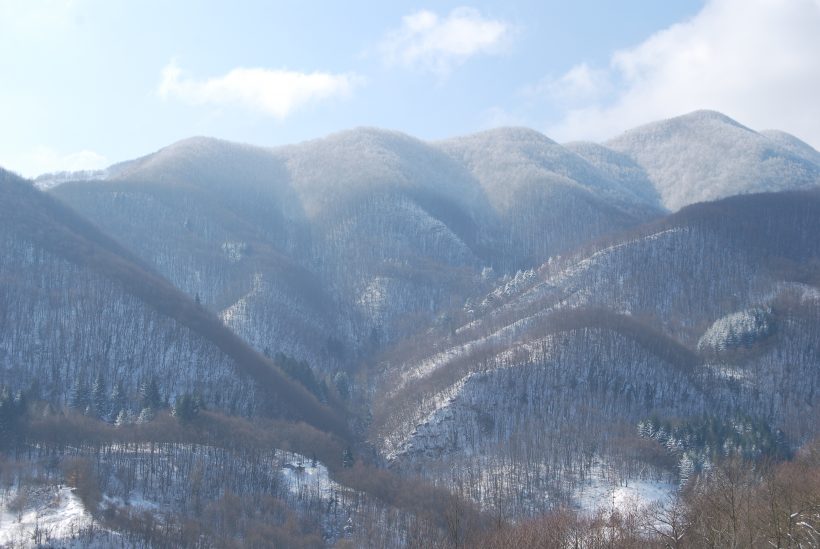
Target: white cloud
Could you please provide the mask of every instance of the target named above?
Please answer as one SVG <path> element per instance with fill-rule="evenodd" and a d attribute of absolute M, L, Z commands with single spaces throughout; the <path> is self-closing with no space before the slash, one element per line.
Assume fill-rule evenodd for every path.
<path fill-rule="evenodd" d="M 511 33 L 511 25 L 503 21 L 486 18 L 477 10 L 469 7 L 458 7 L 443 17 L 431 11 L 424 10 L 403 17 L 401 27 L 388 33 L 382 42 L 379 49 L 386 64 L 391 65 L 416 66 L 442 74 L 446 73 L 476 54 L 494 54 L 502 50 Z"/>
<path fill-rule="evenodd" d="M 597 98 L 568 110 L 560 122 L 547 129 L 550 135 L 562 140 L 577 139 L 602 139 L 639 124 L 700 109 L 714 109 L 725 113 L 754 128 L 776 128 L 786 130 L 820 147 L 820 58 L 820 0 L 710 0 L 695 17 L 656 33 L 638 46 L 613 53 L 604 77 L 590 87 L 616 85 L 616 90 L 608 102 Z M 563 77 L 569 82 L 580 81 L 583 89 L 585 66 L 580 64 Z"/>
<path fill-rule="evenodd" d="M 536 85 L 524 88 L 523 92 L 525 96 L 532 97 L 544 96 L 551 100 L 564 104 L 576 105 L 582 103 L 597 100 L 611 91 L 611 85 L 608 72 L 603 69 L 594 69 L 584 62 L 575 66 L 559 78 L 545 78 Z"/>
<path fill-rule="evenodd" d="M 8 158 L 0 162 L 0 166 L 10 169 L 26 177 L 32 178 L 42 174 L 66 171 L 77 171 L 102 169 L 111 164 L 106 157 L 92 150 L 83 150 L 72 153 L 63 153 L 46 146 L 39 146 L 30 151 L 24 152 L 12 158 Z"/>
<path fill-rule="evenodd" d="M 350 94 L 363 79 L 353 74 L 335 74 L 323 72 L 305 73 L 287 70 L 273 70 L 258 68 L 237 68 L 220 77 L 198 80 L 184 77 L 180 68 L 172 61 L 163 70 L 158 92 L 162 98 L 174 98 L 196 105 L 239 105 L 281 119 L 310 103 Z"/>

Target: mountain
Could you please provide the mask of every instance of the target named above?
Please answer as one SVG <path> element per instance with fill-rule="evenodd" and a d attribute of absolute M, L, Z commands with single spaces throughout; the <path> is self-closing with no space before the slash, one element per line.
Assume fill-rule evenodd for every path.
<path fill-rule="evenodd" d="M 141 158 L 110 167 L 107 180 L 64 183 L 51 191 L 158 269 L 172 283 L 221 316 L 228 326 L 261 352 L 285 354 L 329 372 L 339 371 L 412 334 L 423 324 L 452 321 L 440 315 L 454 304 L 487 290 L 495 279 L 529 269 L 583 244 L 641 224 L 692 202 L 738 193 L 808 187 L 820 181 L 817 152 L 795 138 L 770 132 L 758 134 L 719 114 L 703 111 L 636 129 L 604 145 L 585 143 L 558 144 L 540 133 L 522 128 L 501 128 L 430 144 L 394 131 L 360 128 L 299 144 L 269 149 L 206 138 L 191 138 Z"/>
<path fill-rule="evenodd" d="M 589 239 L 642 222 L 660 213 L 655 203 L 535 131 L 510 129 L 432 144 L 395 132 L 363 128 L 296 145 L 271 150 L 198 137 L 184 141 L 147 156 L 112 167 L 106 181 L 63 183 L 52 192 L 151 263 L 180 288 L 199 299 L 260 351 L 281 352 L 331 370 L 341 368 L 374 347 L 398 340 L 454 301 L 465 299 L 491 276 L 535 264 Z"/>
<path fill-rule="evenodd" d="M 0 384 L 12 391 L 31 389 L 53 405 L 92 405 L 87 399 L 95 382 L 106 386 L 98 389 L 105 397 L 119 385 L 120 409 L 138 413 L 141 387 L 153 383 L 158 387 L 162 398 L 171 402 L 185 394 L 197 394 L 207 406 L 242 415 L 282 415 L 303 419 L 325 429 L 343 432 L 345 428 L 310 394 L 231 332 L 216 318 L 160 276 L 150 265 L 140 260 L 61 203 L 8 172 L 0 171 L 0 226 L 2 237 L 2 324 L 0 352 L 4 366 Z M 113 410 L 97 410 L 101 416 Z"/>
<path fill-rule="evenodd" d="M 660 210 L 664 209 L 657 189 L 644 169 L 634 160 L 625 154 L 617 152 L 600 144 L 588 142 L 573 142 L 565 144 L 565 148 L 575 153 L 612 179 L 630 190 L 639 198 L 638 203 L 642 203 Z"/>
<path fill-rule="evenodd" d="M 761 452 L 762 445 L 793 444 L 817 436 L 818 349 L 814 341 L 820 340 L 820 248 L 814 236 L 820 229 L 820 191 L 740 196 L 688 207 L 673 215 L 596 244 L 508 280 L 485 296 L 465 303 L 459 325 L 405 342 L 382 358 L 383 373 L 375 399 L 371 438 L 396 470 L 418 471 L 464 495 L 520 515 L 563 502 L 582 506 L 585 493 L 613 472 L 632 481 L 664 478 L 663 470 L 685 476 L 678 460 L 705 468 L 713 457 L 698 431 L 702 426 L 740 422 L 758 439 L 756 451 L 744 447 L 743 452 Z M 645 441 L 662 425 L 691 437 L 660 453 Z"/>
<path fill-rule="evenodd" d="M 820 165 L 820 153 L 812 147 L 791 134 L 777 130 L 765 130 L 760 133 L 767 138 L 773 141 L 793 154 L 810 162 Z"/>
<path fill-rule="evenodd" d="M 109 170 L 83 170 L 79 171 L 65 171 L 48 173 L 37 176 L 33 182 L 36 187 L 42 190 L 48 190 L 64 183 L 80 180 L 99 180 L 106 179 L 109 174 Z"/>
<path fill-rule="evenodd" d="M 600 170 L 570 148 L 562 146 L 536 131 L 525 128 L 500 128 L 440 142 L 436 145 L 463 164 L 476 178 L 496 209 L 502 211 L 513 207 L 516 194 L 526 187 L 540 184 L 545 187 L 559 186 L 578 187 L 586 190 L 598 199 L 611 204 L 628 207 L 643 203 L 651 204 L 652 198 L 647 196 L 646 190 L 637 188 L 629 182 L 619 180 Z"/>
<path fill-rule="evenodd" d="M 817 153 L 810 146 L 787 134 L 758 133 L 722 114 L 711 111 L 697 111 L 686 115 L 645 125 L 628 131 L 603 145 L 632 159 L 643 169 L 656 187 L 665 207 L 675 210 L 692 203 L 717 199 L 743 193 L 766 192 L 813 187 L 820 184 L 820 165 L 817 160 Z"/>
<path fill-rule="evenodd" d="M 501 240 L 503 253 L 512 254 L 508 268 L 524 268 L 540 262 L 592 238 L 630 226 L 657 215 L 660 210 L 639 191 L 609 176 L 579 156 L 537 132 L 522 128 L 503 128 L 441 142 L 437 146 L 469 170 L 500 217 L 501 227 L 497 239 Z"/>
<path fill-rule="evenodd" d="M 0 448 L 4 472 L 14 469 L 14 479 L 2 486 L 0 543 L 7 545 L 112 546 L 138 547 L 242 544 L 316 547 L 345 536 L 363 546 L 372 545 L 374 532 L 352 531 L 352 524 L 365 525 L 370 515 L 384 516 L 385 536 L 411 537 L 421 528 L 430 539 L 444 539 L 444 513 L 455 511 L 472 521 L 475 511 L 440 489 L 374 469 L 359 459 L 356 471 L 342 471 L 342 456 L 355 454 L 347 413 L 332 396 L 324 395 L 330 404 L 321 404 L 302 375 L 295 381 L 292 361 L 273 362 L 257 352 L 224 325 L 221 319 L 164 279 L 152 265 L 138 258 L 68 207 L 13 174 L 0 170 Z M 216 513 L 231 513 L 230 525 L 214 518 Z M 165 526 L 155 529 L 148 524 L 155 520 Z"/>
<path fill-rule="evenodd" d="M 300 336 L 314 341 L 331 338 L 335 331 L 334 314 L 322 285 L 314 276 L 287 256 L 295 250 L 305 250 L 303 223 L 282 190 L 265 182 L 277 173 L 277 163 L 261 155 L 263 166 L 253 175 L 259 156 L 253 148 L 233 147 L 217 141 L 197 139 L 190 140 L 150 158 L 132 162 L 124 171 L 128 174 L 136 172 L 137 165 L 144 164 L 145 177 L 113 178 L 106 181 L 63 184 L 52 192 L 153 265 L 176 286 L 217 314 L 252 343 L 257 332 L 242 329 L 250 315 L 260 320 L 259 329 L 273 332 L 279 342 L 277 350 L 302 358 L 314 356 L 299 346 Z M 218 167 L 225 162 L 215 153 L 220 150 L 237 161 L 237 166 L 246 166 L 235 178 L 219 179 Z M 151 181 L 155 169 L 166 175 Z M 264 352 L 269 345 L 258 345 L 257 350 Z M 319 354 L 325 346 L 312 346 Z M 261 296 L 267 297 L 257 308 Z"/>
<path fill-rule="evenodd" d="M 775 131 L 755 132 L 720 114 L 703 111 L 637 128 L 607 143 L 557 143 L 532 129 L 502 128 L 429 143 L 395 131 L 360 128 L 293 145 L 265 148 L 196 136 L 96 174 L 58 175 L 49 191 L 0 170 L 0 445 L 16 480 L 0 486 L 0 521 L 18 512 L 19 540 L 35 539 L 39 516 L 58 523 L 65 507 L 92 525 L 78 533 L 83 542 L 142 546 L 477 546 L 546 525 L 585 539 L 614 540 L 634 527 L 684 520 L 692 533 L 717 516 L 735 518 L 714 490 L 735 490 L 743 502 L 765 501 L 743 516 L 749 524 L 799 520 L 814 526 L 817 517 L 801 515 L 815 483 L 820 351 L 820 199 L 818 152 L 791 135 Z M 627 546 L 659 546 L 666 529 L 654 534 L 642 526 Z M 57 495 L 65 504 L 44 509 Z M 793 479 L 808 479 L 800 493 Z M 75 532 L 63 519 L 59 532 Z"/>

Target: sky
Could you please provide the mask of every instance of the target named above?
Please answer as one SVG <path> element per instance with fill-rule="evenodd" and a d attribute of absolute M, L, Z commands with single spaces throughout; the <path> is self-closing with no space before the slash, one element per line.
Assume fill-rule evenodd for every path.
<path fill-rule="evenodd" d="M 820 149 L 820 0 L 620 0 L 440 2 L 309 1 L 57 0 L 0 0 L 0 166 L 29 177 L 52 171 L 95 169 L 152 152 L 183 138 L 202 135 L 265 146 L 292 143 L 363 125 L 394 129 L 431 141 L 500 126 L 528 126 L 560 142 L 576 140 L 603 141 L 637 125 L 702 109 L 717 109 L 753 129 L 784 129 Z"/>

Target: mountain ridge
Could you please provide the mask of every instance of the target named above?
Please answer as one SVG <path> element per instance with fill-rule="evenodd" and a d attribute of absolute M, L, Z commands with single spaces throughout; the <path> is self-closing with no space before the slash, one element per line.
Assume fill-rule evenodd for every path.
<path fill-rule="evenodd" d="M 37 190 L 26 181 L 0 170 L 0 192 L 5 197 L 0 208 L 6 228 L 11 228 L 11 234 L 21 235 L 47 250 L 83 268 L 88 268 L 121 285 L 129 293 L 149 304 L 160 313 L 177 321 L 212 341 L 227 355 L 232 357 L 243 372 L 258 382 L 263 389 L 298 410 L 304 405 L 302 412 L 306 420 L 322 428 L 344 435 L 346 429 L 303 388 L 288 378 L 271 362 L 254 351 L 235 335 L 224 327 L 221 322 L 179 291 L 147 264 L 134 256 L 114 240 L 100 232 L 94 226 L 57 200 Z"/>
<path fill-rule="evenodd" d="M 282 166 L 274 167 L 274 159 L 286 164 L 312 150 L 342 148 L 360 154 L 375 147 L 375 151 L 395 151 L 402 147 L 424 147 L 446 151 L 465 143 L 479 143 L 486 147 L 507 144 L 518 144 L 522 152 L 536 144 L 544 151 L 549 150 L 574 152 L 592 165 L 579 175 L 571 176 L 571 157 L 555 158 L 560 161 L 552 166 L 552 172 L 588 186 L 591 178 L 613 178 L 612 170 L 602 169 L 607 162 L 600 157 L 608 155 L 610 161 L 621 154 L 620 162 L 627 160 L 635 163 L 631 168 L 645 171 L 632 177 L 614 177 L 620 189 L 639 190 L 631 199 L 656 205 L 646 186 L 647 180 L 663 198 L 664 206 L 674 211 L 690 203 L 742 193 L 795 188 L 778 186 L 775 179 L 778 170 L 791 170 L 790 178 L 800 177 L 799 188 L 820 184 L 820 153 L 797 137 L 777 130 L 755 131 L 718 111 L 702 110 L 632 128 L 603 143 L 569 143 L 561 145 L 538 131 L 527 127 L 499 127 L 461 136 L 430 141 L 421 140 L 399 131 L 363 126 L 292 144 L 265 147 L 201 136 L 183 139 L 144 156 L 112 165 L 106 172 L 106 179 L 133 178 L 136 172 L 151 173 L 151 164 L 167 160 L 218 155 L 224 157 L 224 149 L 259 160 L 266 158 L 274 178 L 266 177 L 268 183 L 282 176 Z M 703 171 L 692 173 L 666 159 L 661 163 L 651 155 L 668 154 L 671 142 L 690 155 L 685 162 L 692 164 L 692 148 L 709 157 L 709 147 L 720 151 L 719 157 L 710 157 L 710 169 L 718 175 L 705 176 Z M 731 161 L 732 153 L 743 149 L 752 150 L 753 154 L 740 157 L 740 165 L 716 168 Z M 691 189 L 672 189 L 667 169 L 673 169 L 677 180 L 686 180 Z M 747 178 L 728 189 L 710 188 L 726 180 Z M 754 178 L 753 162 L 759 162 L 762 175 Z M 48 184 L 56 185 L 68 180 L 71 174 L 61 174 L 60 179 Z M 175 171 L 163 164 L 164 178 Z M 383 161 L 391 161 L 387 156 L 381 155 Z"/>

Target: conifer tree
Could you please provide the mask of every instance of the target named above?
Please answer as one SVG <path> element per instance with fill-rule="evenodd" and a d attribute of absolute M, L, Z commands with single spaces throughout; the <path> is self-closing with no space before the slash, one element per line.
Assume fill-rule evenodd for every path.
<path fill-rule="evenodd" d="M 94 380 L 91 391 L 91 398 L 93 405 L 94 412 L 97 417 L 103 418 L 107 417 L 110 412 L 109 407 L 110 409 L 105 383 L 100 373 Z"/>
<path fill-rule="evenodd" d="M 354 463 L 354 457 L 351 449 L 348 446 L 343 452 L 342 463 L 345 468 L 349 468 L 353 467 Z"/>
<path fill-rule="evenodd" d="M 84 382 L 77 380 L 71 392 L 70 401 L 71 407 L 84 413 L 86 409 L 91 403 L 91 395 L 88 387 Z"/>
<path fill-rule="evenodd" d="M 156 410 L 162 407 L 162 400 L 156 380 L 152 378 L 148 381 L 144 382 L 140 389 L 140 403 L 142 408 L 149 408 L 153 410 Z"/>
<path fill-rule="evenodd" d="M 185 424 L 195 419 L 199 413 L 200 409 L 200 402 L 198 398 L 186 393 L 177 398 L 172 409 L 172 415 Z"/>
<path fill-rule="evenodd" d="M 114 422 L 118 416 L 126 407 L 126 396 L 122 382 L 117 382 L 113 387 L 110 398 L 110 407 L 108 417 Z"/>

